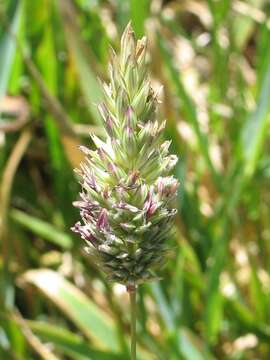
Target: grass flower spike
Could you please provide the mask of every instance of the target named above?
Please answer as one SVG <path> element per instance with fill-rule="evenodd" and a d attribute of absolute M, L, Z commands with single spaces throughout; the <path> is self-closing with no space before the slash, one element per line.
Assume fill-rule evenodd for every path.
<path fill-rule="evenodd" d="M 175 177 L 168 175 L 178 160 L 176 156 L 168 154 L 169 142 L 162 139 L 165 121 L 160 121 L 157 112 L 158 99 L 150 84 L 146 63 L 146 37 L 136 42 L 132 28 L 129 24 L 122 35 L 120 56 L 118 58 L 112 49 L 110 68 L 110 84 L 103 83 L 105 101 L 98 106 L 106 131 L 106 140 L 103 141 L 92 134 L 92 139 L 96 147 L 96 151 L 81 147 L 86 156 L 85 160 L 77 171 L 81 178 L 82 191 L 80 195 L 81 199 L 73 204 L 80 209 L 82 221 L 75 224 L 73 228 L 87 242 L 87 252 L 107 275 L 109 279 L 132 287 L 155 278 L 155 269 L 159 269 L 166 259 L 167 248 L 165 241 L 170 231 L 176 210 L 171 205 L 175 199 L 178 183 Z"/>

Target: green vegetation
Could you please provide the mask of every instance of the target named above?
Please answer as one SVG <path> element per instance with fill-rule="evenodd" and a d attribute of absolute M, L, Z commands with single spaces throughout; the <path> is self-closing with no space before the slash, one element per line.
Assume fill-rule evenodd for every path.
<path fill-rule="evenodd" d="M 172 140 L 171 151 L 180 157 L 174 173 L 180 183 L 175 231 L 168 243 L 173 249 L 168 264 L 161 272 L 161 281 L 139 286 L 137 315 L 138 360 L 270 359 L 270 206 L 270 147 L 269 134 L 270 84 L 270 6 L 267 0 L 203 0 L 199 1 L 123 0 L 0 0 L 0 212 L 1 253 L 0 257 L 0 359 L 79 359 L 129 360 L 130 320 L 128 295 L 122 286 L 107 283 L 104 276 L 84 252 L 82 241 L 69 230 L 79 218 L 79 213 L 72 205 L 80 189 L 73 169 L 82 159 L 78 144 L 92 145 L 89 133 L 104 136 L 96 105 L 102 98 L 98 79 L 108 80 L 109 44 L 119 50 L 120 36 L 130 18 L 138 38 L 144 34 L 148 37 L 149 63 L 154 89 L 164 85 L 160 115 L 167 119 L 166 137 Z"/>

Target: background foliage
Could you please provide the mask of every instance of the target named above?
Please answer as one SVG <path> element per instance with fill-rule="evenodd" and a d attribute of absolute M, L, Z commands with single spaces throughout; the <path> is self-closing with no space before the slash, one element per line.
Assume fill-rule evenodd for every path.
<path fill-rule="evenodd" d="M 128 359 L 129 325 L 129 307 L 126 293 L 121 286 L 109 284 L 82 252 L 82 242 L 68 230 L 80 216 L 70 203 L 76 199 L 79 189 L 72 169 L 82 160 L 76 145 L 90 143 L 89 132 L 103 134 L 95 104 L 102 99 L 97 78 L 106 79 L 109 43 L 118 49 L 120 33 L 131 18 L 137 36 L 147 35 L 149 39 L 149 62 L 154 86 L 164 85 L 161 113 L 168 121 L 166 137 L 173 139 L 171 149 L 181 157 L 174 174 L 180 179 L 181 187 L 178 200 L 179 213 L 176 224 L 175 238 L 169 240 L 175 251 L 162 273 L 163 281 L 140 287 L 138 333 L 140 359 L 184 359 L 191 360 L 214 359 L 270 359 L 270 302 L 270 216 L 269 199 L 270 158 L 269 125 L 270 89 L 270 6 L 267 0 L 210 0 L 206 1 L 116 0 L 7 0 L 0 2 L 0 99 L 1 243 L 0 266 L 1 284 L 0 311 L 0 359 Z"/>

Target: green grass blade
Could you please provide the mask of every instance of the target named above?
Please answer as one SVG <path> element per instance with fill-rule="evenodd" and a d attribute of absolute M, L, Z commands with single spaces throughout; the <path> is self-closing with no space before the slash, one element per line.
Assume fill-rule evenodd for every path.
<path fill-rule="evenodd" d="M 269 122 L 270 98 L 270 63 L 269 61 L 267 69 L 261 88 L 258 93 L 257 106 L 253 113 L 249 115 L 247 120 L 242 131 L 241 138 L 241 145 L 243 157 L 244 165 L 244 176 L 248 177 L 248 178 L 252 176 L 255 170 L 263 144 L 265 138 L 267 134 L 267 126 Z"/>
<path fill-rule="evenodd" d="M 136 0 L 131 0 L 130 3 L 130 10 L 132 23 L 136 36 L 140 38 L 144 35 L 144 23 L 148 16 L 150 3 L 149 4 L 149 0 L 143 0 L 141 1 L 139 7 L 138 5 L 138 1 Z"/>
<path fill-rule="evenodd" d="M 206 339 L 212 344 L 216 343 L 218 334 L 220 330 L 220 327 L 223 316 L 223 311 L 224 301 L 223 296 L 219 288 L 221 271 L 224 269 L 228 251 L 227 249 L 228 233 L 227 228 L 228 224 L 227 222 L 223 223 L 220 223 L 221 231 L 221 235 L 216 239 L 210 256 L 213 260 L 213 265 L 208 267 L 207 274 L 207 281 L 205 299 L 206 299 L 205 306 L 204 314 L 205 332 Z"/>
<path fill-rule="evenodd" d="M 270 327 L 268 323 L 263 322 L 259 321 L 254 312 L 245 305 L 241 299 L 238 298 L 234 299 L 226 299 L 226 305 L 227 309 L 231 317 L 235 320 L 235 324 L 240 328 L 242 332 L 251 332 L 257 335 L 260 340 L 264 341 L 269 345 L 270 337 Z"/>
<path fill-rule="evenodd" d="M 50 160 L 51 174 L 53 181 L 55 197 L 62 214 L 68 224 L 71 225 L 74 221 L 76 212 L 72 209 L 69 208 L 75 196 L 70 190 L 70 185 L 73 181 L 73 173 L 64 148 L 62 144 L 62 140 L 64 136 L 63 129 L 59 127 L 55 119 L 57 118 L 55 114 L 51 115 L 47 113 L 41 118 L 43 119 L 47 138 L 49 158 Z M 57 60 L 57 43 L 54 36 L 54 29 L 53 15 L 51 20 L 50 18 L 43 24 L 46 30 L 42 36 L 36 51 L 36 60 L 47 88 L 51 95 L 51 97 L 57 104 L 57 98 L 60 91 L 58 83 L 61 69 Z M 47 60 L 48 55 L 51 60 L 49 63 Z M 52 7 L 48 10 L 53 14 Z M 71 125 L 68 117 L 68 124 Z M 40 100 L 42 102 L 42 96 Z"/>
<path fill-rule="evenodd" d="M 200 339 L 193 333 L 188 329 L 182 327 L 178 333 L 178 345 L 181 353 L 184 357 L 185 360 L 207 360 L 214 359 L 214 357 L 204 348 L 204 344 L 201 339 Z"/>
<path fill-rule="evenodd" d="M 73 321 L 76 326 L 100 348 L 112 351 L 118 351 L 119 349 L 116 331 L 111 318 L 96 305 L 76 287 L 66 280 L 59 274 L 53 271 L 45 269 L 27 271 L 23 276 L 24 280 L 35 285 L 40 290 L 65 313 L 67 317 Z"/>
<path fill-rule="evenodd" d="M 91 51 L 83 41 L 80 35 L 80 31 L 74 20 L 75 10 L 69 1 L 61 1 L 59 6 L 64 25 L 67 45 L 70 52 L 74 60 L 77 74 L 79 79 L 79 83 L 86 102 L 87 107 L 93 118 L 93 121 L 100 125 L 101 119 L 96 105 L 102 100 L 103 96 L 97 78 L 96 72 L 93 70 L 91 65 L 94 61 Z"/>
<path fill-rule="evenodd" d="M 197 139 L 197 141 L 206 164 L 207 165 L 215 183 L 218 188 L 220 187 L 220 181 L 217 173 L 213 165 L 209 154 L 208 147 L 208 142 L 206 137 L 201 131 L 196 112 L 196 107 L 191 98 L 187 92 L 181 80 L 180 75 L 181 75 L 175 68 L 172 61 L 172 56 L 169 51 L 166 44 L 164 39 L 159 36 L 159 44 L 166 68 L 170 77 L 172 83 L 175 89 L 183 111 L 187 119 L 192 126 Z"/>
<path fill-rule="evenodd" d="M 268 318 L 268 300 L 266 294 L 263 290 L 263 286 L 261 281 L 258 275 L 256 265 L 251 263 L 251 274 L 250 289 L 251 295 L 250 293 L 252 303 L 254 307 L 257 316 L 260 321 L 266 321 L 264 320 Z"/>
<path fill-rule="evenodd" d="M 40 337 L 43 341 L 50 342 L 58 349 L 66 355 L 70 357 L 75 360 L 93 360 L 97 359 L 102 360 L 124 360 L 124 357 L 113 353 L 107 352 L 103 352 L 95 349 L 79 336 L 63 328 L 50 324 L 44 322 L 36 321 L 27 321 L 28 325 L 35 334 Z"/>
<path fill-rule="evenodd" d="M 27 349 L 25 339 L 22 333 L 21 329 L 19 325 L 9 318 L 9 316 L 5 316 L 9 312 L 5 312 L 4 314 L 0 313 L 0 346 L 4 345 L 6 349 L 13 350 L 11 351 L 17 355 L 21 360 L 27 360 Z M 6 359 L 6 357 L 1 357 L 0 355 L 0 359 Z M 1 351 L 0 354 L 1 356 Z"/>
<path fill-rule="evenodd" d="M 10 5 L 10 20 L 10 24 L 8 24 L 10 33 L 4 29 L 4 33 L 0 32 L 0 93 L 0 101 L 1 101 L 6 92 L 7 88 L 14 57 L 15 56 L 16 44 L 14 38 L 12 34 L 16 35 L 19 29 L 20 22 L 23 12 L 23 1 L 12 1 Z"/>
<path fill-rule="evenodd" d="M 46 222 L 35 217 L 25 213 L 22 211 L 14 209 L 10 211 L 10 215 L 11 219 L 36 235 L 54 244 L 59 246 L 64 249 L 70 249 L 72 246 L 72 238 L 67 234 L 59 230 L 54 226 Z"/>
<path fill-rule="evenodd" d="M 150 287 L 156 301 L 159 306 L 161 316 L 166 326 L 169 331 L 173 331 L 174 329 L 174 319 L 172 311 L 162 291 L 162 289 L 159 283 L 156 282 L 152 284 L 151 283 Z"/>

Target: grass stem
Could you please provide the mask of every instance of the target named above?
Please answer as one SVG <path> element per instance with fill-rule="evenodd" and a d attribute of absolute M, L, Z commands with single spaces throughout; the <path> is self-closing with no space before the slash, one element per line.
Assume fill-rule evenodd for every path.
<path fill-rule="evenodd" d="M 129 292 L 130 301 L 131 321 L 131 360 L 136 360 L 136 287 L 134 286 L 128 286 L 127 288 L 128 294 Z"/>

